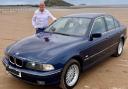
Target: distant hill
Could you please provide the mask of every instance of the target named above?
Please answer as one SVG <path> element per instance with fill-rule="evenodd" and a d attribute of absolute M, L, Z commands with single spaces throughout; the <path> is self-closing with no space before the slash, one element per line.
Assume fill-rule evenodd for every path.
<path fill-rule="evenodd" d="M 65 1 L 61 0 L 45 0 L 46 7 L 47 6 L 73 6 L 73 4 L 71 4 Z"/>

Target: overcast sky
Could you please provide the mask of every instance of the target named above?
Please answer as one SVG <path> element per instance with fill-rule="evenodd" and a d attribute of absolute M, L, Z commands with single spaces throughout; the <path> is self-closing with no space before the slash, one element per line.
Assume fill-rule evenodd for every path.
<path fill-rule="evenodd" d="M 41 1 L 39 0 L 0 0 L 0 5 L 11 5 L 24 4 L 37 4 Z"/>
<path fill-rule="evenodd" d="M 75 4 L 84 4 L 93 5 L 97 5 L 110 4 L 128 4 L 128 0 L 64 0 Z"/>
<path fill-rule="evenodd" d="M 66 1 L 77 5 L 80 4 L 84 4 L 93 5 L 97 5 L 110 4 L 128 4 L 128 0 L 64 0 Z M 0 5 L 5 5 L 10 4 L 8 5 L 12 4 L 10 5 L 21 4 L 38 4 L 40 0 L 0 0 Z"/>

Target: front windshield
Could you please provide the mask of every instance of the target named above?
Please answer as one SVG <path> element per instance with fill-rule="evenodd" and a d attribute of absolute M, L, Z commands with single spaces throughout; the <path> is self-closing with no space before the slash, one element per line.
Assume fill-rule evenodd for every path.
<path fill-rule="evenodd" d="M 50 32 L 66 35 L 70 35 L 81 36 L 85 35 L 88 29 L 88 27 L 90 23 L 91 19 L 85 18 L 79 18 L 71 17 L 73 18 L 69 17 L 71 18 L 66 17 L 68 18 L 65 17 L 63 18 L 61 18 L 59 19 L 51 25 L 44 31 L 46 32 Z"/>

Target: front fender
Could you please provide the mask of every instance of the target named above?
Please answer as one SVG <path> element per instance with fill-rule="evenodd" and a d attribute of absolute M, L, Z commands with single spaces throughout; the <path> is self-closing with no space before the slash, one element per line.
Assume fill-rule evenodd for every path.
<path fill-rule="evenodd" d="M 56 54 L 57 55 L 53 58 L 47 61 L 47 63 L 53 64 L 56 68 L 63 68 L 68 61 L 75 56 L 80 56 L 81 49 L 82 51 L 87 45 L 86 46 L 87 41 L 85 40 L 82 41 L 77 43 L 69 46 L 65 46 L 67 47 L 63 49 L 59 49 L 62 51 L 55 50 L 59 52 L 60 53 Z"/>
<path fill-rule="evenodd" d="M 59 68 L 63 69 L 64 67 L 68 62 L 69 61 L 70 61 L 72 57 L 81 55 L 79 54 L 80 53 L 74 50 L 70 51 L 67 51 L 63 53 L 58 55 L 58 56 L 53 59 L 52 59 L 47 63 L 53 64 L 54 65 L 56 69 L 61 69 Z"/>

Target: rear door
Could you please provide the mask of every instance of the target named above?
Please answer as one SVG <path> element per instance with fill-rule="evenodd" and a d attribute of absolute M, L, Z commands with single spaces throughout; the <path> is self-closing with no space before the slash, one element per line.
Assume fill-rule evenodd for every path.
<path fill-rule="evenodd" d="M 89 46 L 83 50 L 81 53 L 83 56 L 85 60 L 85 64 L 84 65 L 92 64 L 98 61 L 104 57 L 105 55 L 103 54 L 107 54 L 106 51 L 106 49 L 111 45 L 107 43 L 109 42 L 108 37 L 109 37 L 107 33 L 107 29 L 105 23 L 105 21 L 103 17 L 99 17 L 94 20 L 92 28 L 90 34 L 91 36 L 91 34 L 100 33 L 102 34 L 102 37 L 98 38 L 93 38 L 93 40 L 91 41 L 89 40 L 87 45 Z"/>
<path fill-rule="evenodd" d="M 121 32 L 120 31 L 120 27 L 116 25 L 119 25 L 117 24 L 118 22 L 111 16 L 106 16 L 104 17 L 105 19 L 107 28 L 107 32 L 109 37 L 108 41 L 109 39 L 109 44 L 111 47 L 109 51 L 114 51 L 114 50 L 117 46 L 120 39 Z"/>

